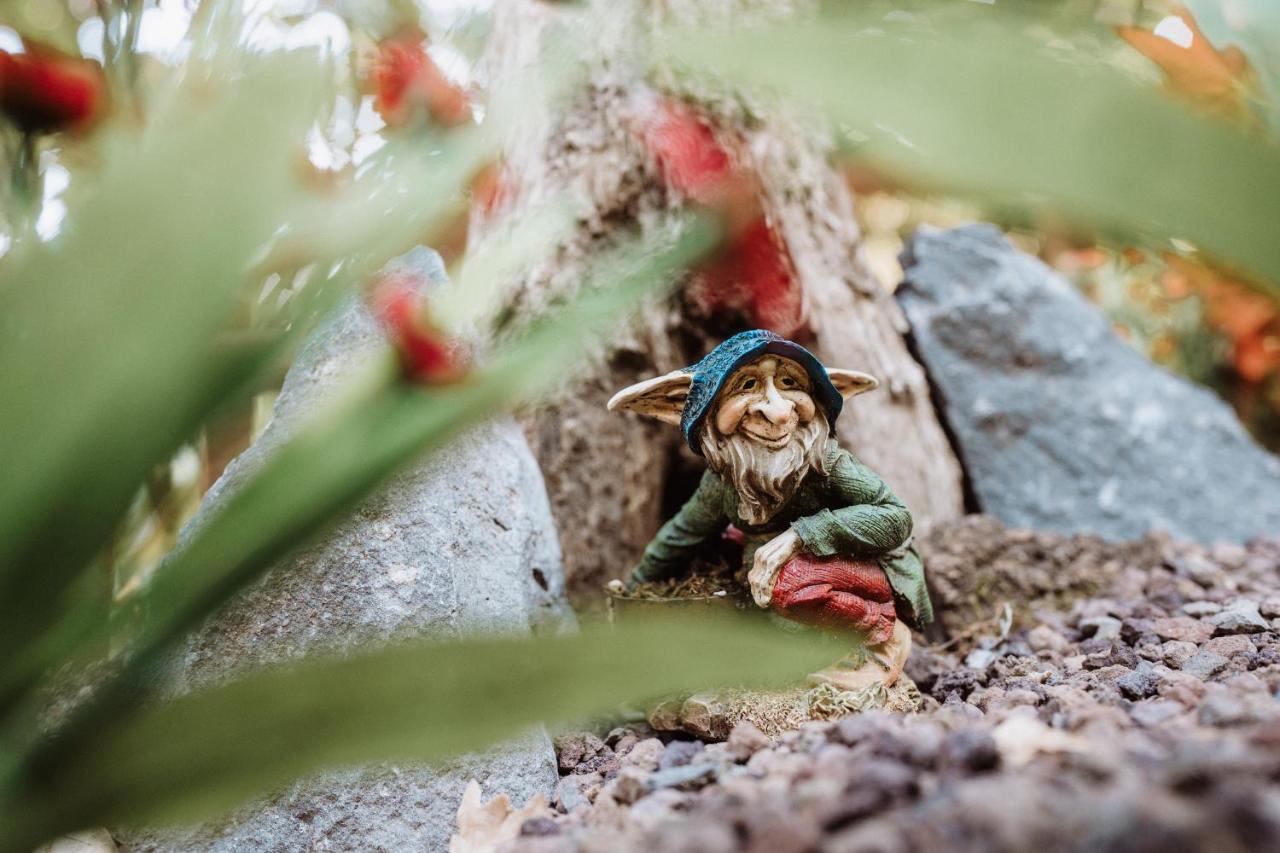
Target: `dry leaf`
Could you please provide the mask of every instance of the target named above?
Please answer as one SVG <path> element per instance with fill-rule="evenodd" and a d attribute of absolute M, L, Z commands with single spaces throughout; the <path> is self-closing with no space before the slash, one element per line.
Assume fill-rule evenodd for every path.
<path fill-rule="evenodd" d="M 535 817 L 550 817 L 551 813 L 546 796 L 538 793 L 519 809 L 513 809 L 507 794 L 499 794 L 486 803 L 482 802 L 481 787 L 474 778 L 467 786 L 457 813 L 457 832 L 450 837 L 449 853 L 492 853 L 502 844 L 512 841 L 517 837 L 524 822 Z"/>
<path fill-rule="evenodd" d="M 1129 26 L 1117 27 L 1117 34 L 1165 72 L 1167 86 L 1172 90 L 1203 104 L 1216 112 L 1235 117 L 1247 117 L 1250 70 L 1247 58 L 1237 46 L 1230 46 L 1219 50 L 1208 41 L 1188 9 L 1176 6 L 1175 15 L 1185 28 L 1176 42 L 1172 34 L 1160 34 Z"/>

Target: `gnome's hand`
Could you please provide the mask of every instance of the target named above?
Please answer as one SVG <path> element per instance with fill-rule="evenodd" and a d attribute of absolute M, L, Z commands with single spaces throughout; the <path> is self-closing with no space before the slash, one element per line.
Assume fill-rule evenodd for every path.
<path fill-rule="evenodd" d="M 753 566 L 748 575 L 748 580 L 754 601 L 760 608 L 767 608 L 772 598 L 773 590 L 779 574 L 784 564 L 801 551 L 802 544 L 798 535 L 793 530 L 789 529 L 763 545 L 755 552 Z"/>

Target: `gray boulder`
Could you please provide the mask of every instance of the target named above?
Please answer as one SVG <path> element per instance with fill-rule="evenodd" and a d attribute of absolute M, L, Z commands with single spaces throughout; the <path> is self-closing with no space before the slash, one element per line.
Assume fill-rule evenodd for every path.
<path fill-rule="evenodd" d="M 565 599 L 562 562 L 541 474 L 517 424 L 508 417 L 476 428 L 439 452 L 405 469 L 318 540 L 287 558 L 195 635 L 175 670 L 180 691 L 216 682 L 254 666 L 411 637 L 457 637 L 474 631 L 524 633 L 572 629 L 574 619 Z M 247 807 L 227 821 L 192 829 L 126 833 L 123 849 L 139 851 L 445 850 L 466 782 L 478 778 L 486 797 L 505 791 L 516 804 L 539 792 L 551 796 L 559 777 L 552 743 L 541 728 L 489 752 L 430 767 L 381 765 L 325 774 Z M 385 346 L 373 317 L 353 300 L 312 335 L 291 368 L 265 433 L 227 468 L 183 533 L 184 541 L 205 523 L 342 380 Z M 438 284 L 445 273 L 436 253 L 419 248 L 394 264 Z"/>
<path fill-rule="evenodd" d="M 1068 532 L 1090 532 L 1114 539 L 1133 539 L 1156 527 L 1197 541 L 1242 540 L 1280 529 L 1280 461 L 1249 438 L 1229 407 L 1209 391 L 1167 373 L 1116 337 L 1103 315 L 1039 260 L 1013 248 L 995 226 L 975 225 L 948 230 L 921 228 L 902 257 L 906 280 L 897 293 L 964 468 L 977 509 L 1011 525 Z"/>

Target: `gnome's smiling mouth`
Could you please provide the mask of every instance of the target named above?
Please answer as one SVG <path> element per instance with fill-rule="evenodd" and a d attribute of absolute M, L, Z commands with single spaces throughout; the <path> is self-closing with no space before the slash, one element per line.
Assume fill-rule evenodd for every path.
<path fill-rule="evenodd" d="M 779 449 L 785 446 L 791 440 L 792 434 L 789 430 L 777 436 L 770 436 L 752 429 L 747 425 L 743 424 L 740 429 L 743 433 L 754 441 L 771 449 Z"/>

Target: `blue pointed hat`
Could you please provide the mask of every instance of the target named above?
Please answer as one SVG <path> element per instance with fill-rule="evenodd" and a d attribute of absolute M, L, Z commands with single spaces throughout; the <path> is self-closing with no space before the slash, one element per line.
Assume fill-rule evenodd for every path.
<path fill-rule="evenodd" d="M 740 333 L 725 340 L 698 362 L 687 369 L 692 379 L 682 414 L 681 429 L 690 448 L 698 455 L 702 455 L 700 444 L 696 439 L 697 430 L 704 421 L 711 404 L 734 371 L 766 353 L 782 356 L 800 364 L 810 376 L 813 399 L 823 410 L 829 423 L 833 426 L 843 407 L 843 397 L 834 386 L 821 362 L 805 348 L 770 331 L 757 329 Z"/>

